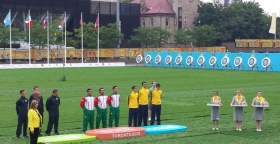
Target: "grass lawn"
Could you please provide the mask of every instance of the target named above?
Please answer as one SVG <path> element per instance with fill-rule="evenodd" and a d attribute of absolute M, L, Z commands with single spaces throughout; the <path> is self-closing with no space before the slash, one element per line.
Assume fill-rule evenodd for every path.
<path fill-rule="evenodd" d="M 1 144 L 9 143 L 18 144 L 28 143 L 30 140 L 20 139 L 15 139 L 15 134 L 17 119 L 15 108 L 15 103 L 19 96 L 19 89 L 25 89 L 28 99 L 33 90 L 33 86 L 38 85 L 45 101 L 50 96 L 53 89 L 58 87 L 61 100 L 60 112 L 59 131 L 62 134 L 82 133 L 82 110 L 79 106 L 79 102 L 81 98 L 86 92 L 86 88 L 93 88 L 95 96 L 98 94 L 98 88 L 105 87 L 105 94 L 111 94 L 113 85 L 117 85 L 120 93 L 122 97 L 121 102 L 121 112 L 120 125 L 127 126 L 128 110 L 126 103 L 126 98 L 131 91 L 131 86 L 135 85 L 140 89 L 142 81 L 146 81 L 150 88 L 152 80 L 160 83 L 163 91 L 162 114 L 162 124 L 180 124 L 188 127 L 187 132 L 170 134 L 145 136 L 146 137 L 106 141 L 99 141 L 97 140 L 91 143 L 143 143 L 173 143 L 175 144 L 180 143 L 223 144 L 227 143 L 238 144 L 248 143 L 261 144 L 265 143 L 274 144 L 279 143 L 280 139 L 279 135 L 280 131 L 279 126 L 280 115 L 279 104 L 279 87 L 280 73 L 233 71 L 221 71 L 189 69 L 163 68 L 133 67 L 123 67 L 121 68 L 69 68 L 65 69 L 67 81 L 63 82 L 58 80 L 63 76 L 63 69 L 32 69 L 0 70 L 0 77 L 1 84 L 0 91 L 1 102 L 0 139 Z M 262 91 L 263 95 L 270 103 L 270 107 L 265 109 L 265 118 L 263 122 L 262 132 L 255 132 L 255 123 L 253 120 L 253 108 L 250 106 L 245 109 L 245 115 L 242 132 L 235 131 L 235 124 L 233 120 L 233 110 L 229 105 L 238 88 L 241 88 L 249 105 L 259 89 Z M 206 106 L 212 96 L 213 90 L 218 90 L 220 96 L 224 102 L 221 108 L 220 127 L 220 131 L 212 131 L 212 127 L 210 118 L 211 108 Z M 48 118 L 47 112 L 45 112 L 43 132 L 45 132 Z"/>

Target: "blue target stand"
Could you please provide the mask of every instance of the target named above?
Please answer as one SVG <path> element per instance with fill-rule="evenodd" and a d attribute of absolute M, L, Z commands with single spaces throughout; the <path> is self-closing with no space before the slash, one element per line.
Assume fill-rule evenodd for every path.
<path fill-rule="evenodd" d="M 217 59 L 214 53 L 210 58 L 209 60 L 209 64 L 213 69 L 214 71 L 217 67 L 219 70 L 218 62 L 217 64 Z"/>
<path fill-rule="evenodd" d="M 155 60 L 153 66 L 155 67 L 159 67 L 163 66 L 162 59 L 159 53 L 155 58 Z"/>
<path fill-rule="evenodd" d="M 197 68 L 201 67 L 201 69 L 207 68 L 207 67 L 205 63 L 205 58 L 202 53 L 198 58 L 197 60 L 198 66 Z"/>
<path fill-rule="evenodd" d="M 259 69 L 257 65 L 257 60 L 254 55 L 253 53 L 252 56 L 248 59 L 248 63 L 249 69 L 248 70 L 252 69 L 251 70 L 253 71 L 255 70 L 259 71 Z"/>
<path fill-rule="evenodd" d="M 271 65 L 271 61 L 269 57 L 266 55 L 265 58 L 264 57 L 261 63 L 263 68 L 262 70 L 264 70 L 265 69 L 267 73 L 269 70 L 273 71 L 273 69 Z"/>
<path fill-rule="evenodd" d="M 226 69 L 227 70 L 230 68 L 232 68 L 230 64 L 230 59 L 226 53 L 225 56 L 221 59 L 221 63 L 222 67 Z"/>
<path fill-rule="evenodd" d="M 185 68 L 188 68 L 188 65 L 190 69 L 195 68 L 196 68 L 194 61 L 194 59 L 191 53 L 186 59 L 186 63 Z"/>
<path fill-rule="evenodd" d="M 177 66 L 177 68 L 181 68 L 183 66 L 182 63 L 183 58 L 182 57 L 180 53 L 179 53 L 177 57 L 175 59 L 175 63 Z"/>
<path fill-rule="evenodd" d="M 140 66 L 139 65 L 141 66 L 142 65 L 143 57 L 142 55 L 138 55 L 136 58 L 136 66 Z"/>
<path fill-rule="evenodd" d="M 237 68 L 238 71 L 242 70 L 246 70 L 245 69 L 242 62 L 243 62 L 242 56 L 241 58 L 239 54 L 234 60 L 234 65 L 236 70 Z"/>
<path fill-rule="evenodd" d="M 171 67 L 169 66 L 173 65 L 172 62 L 172 56 L 169 54 L 168 54 L 165 59 L 165 64 L 167 64 L 163 67 Z"/>

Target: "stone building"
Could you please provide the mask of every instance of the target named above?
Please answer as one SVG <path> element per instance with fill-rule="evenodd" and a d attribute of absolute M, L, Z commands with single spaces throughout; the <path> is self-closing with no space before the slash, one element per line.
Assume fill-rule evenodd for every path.
<path fill-rule="evenodd" d="M 134 0 L 130 3 L 139 3 L 141 8 L 141 16 L 140 25 L 144 27 L 160 27 L 167 30 L 173 34 L 171 35 L 175 34 L 176 30 L 186 27 L 191 29 L 194 25 L 193 23 L 195 19 L 198 15 L 197 10 L 200 0 Z M 174 43 L 174 39 L 172 35 L 167 42 L 170 43 Z"/>

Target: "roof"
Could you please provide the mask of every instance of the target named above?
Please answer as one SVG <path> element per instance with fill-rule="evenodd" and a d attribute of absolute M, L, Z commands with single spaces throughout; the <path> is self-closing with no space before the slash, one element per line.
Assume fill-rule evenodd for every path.
<path fill-rule="evenodd" d="M 146 12 L 142 12 L 142 14 L 175 14 L 173 10 L 172 9 L 172 5 L 166 0 L 144 0 L 144 7 L 148 9 L 147 10 Z M 134 0 L 130 3 L 140 3 L 140 0 Z"/>

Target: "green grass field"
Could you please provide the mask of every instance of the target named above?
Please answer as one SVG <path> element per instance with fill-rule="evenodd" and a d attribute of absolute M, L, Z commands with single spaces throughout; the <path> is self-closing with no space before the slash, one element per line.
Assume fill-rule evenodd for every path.
<path fill-rule="evenodd" d="M 93 88 L 95 96 L 98 94 L 98 88 L 104 87 L 107 94 L 111 94 L 113 85 L 117 85 L 122 96 L 121 103 L 121 112 L 120 125 L 127 126 L 128 110 L 126 103 L 126 97 L 131 91 L 131 86 L 135 85 L 140 89 L 142 81 L 146 81 L 150 88 L 152 80 L 160 83 L 163 91 L 162 114 L 162 124 L 180 124 L 188 127 L 187 132 L 161 135 L 151 135 L 139 138 L 104 141 L 97 140 L 92 143 L 160 143 L 184 143 L 215 144 L 219 143 L 223 144 L 227 143 L 238 144 L 248 143 L 261 144 L 265 143 L 274 144 L 279 143 L 280 139 L 279 135 L 280 131 L 279 126 L 280 115 L 279 104 L 279 73 L 253 72 L 231 71 L 196 70 L 168 68 L 128 67 L 120 68 L 69 68 L 65 69 L 67 81 L 63 82 L 58 80 L 63 76 L 63 69 L 32 69 L 0 70 L 0 77 L 1 84 L 0 91 L 1 103 L 0 108 L 1 112 L 0 129 L 0 143 L 21 144 L 30 142 L 29 140 L 21 139 L 15 139 L 15 133 L 17 121 L 15 109 L 15 103 L 19 96 L 19 89 L 25 89 L 28 98 L 33 91 L 32 89 L 34 85 L 40 85 L 40 90 L 45 100 L 50 96 L 53 89 L 58 87 L 61 100 L 60 113 L 59 130 L 60 134 L 81 133 L 82 121 L 82 111 L 78 104 L 81 98 L 86 92 L 86 88 Z M 242 89 L 243 94 L 250 105 L 258 90 L 262 91 L 263 95 L 270 103 L 270 107 L 265 109 L 265 118 L 263 122 L 262 132 L 255 132 L 255 123 L 253 120 L 253 108 L 250 106 L 245 109 L 245 118 L 242 132 L 235 131 L 235 124 L 233 120 L 233 110 L 229 105 L 238 88 Z M 213 90 L 218 90 L 220 96 L 224 102 L 221 108 L 220 127 L 220 131 L 212 131 L 212 127 L 210 117 L 211 112 L 209 107 L 206 106 L 212 96 Z M 47 111 L 45 114 L 43 132 L 45 132 L 48 118 Z"/>

